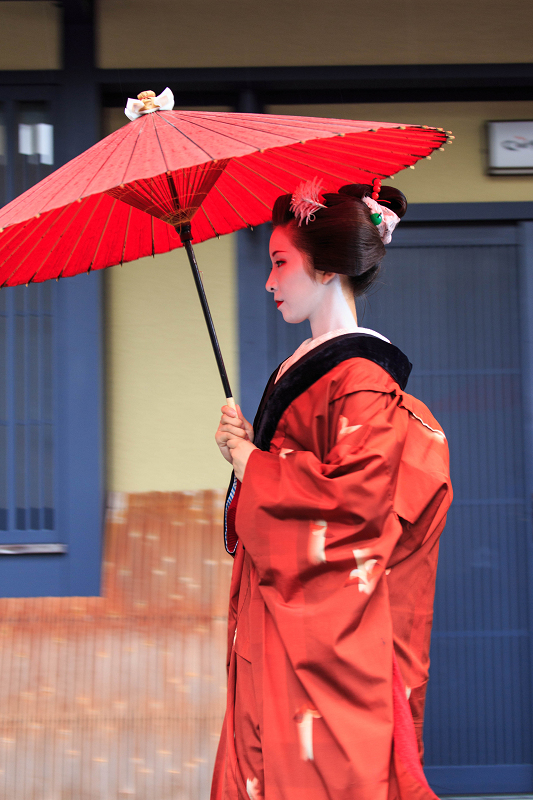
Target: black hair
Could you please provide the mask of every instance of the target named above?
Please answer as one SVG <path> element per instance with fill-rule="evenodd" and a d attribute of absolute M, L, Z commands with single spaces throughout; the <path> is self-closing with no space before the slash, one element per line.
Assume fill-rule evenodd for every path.
<path fill-rule="evenodd" d="M 314 221 L 298 226 L 294 213 L 290 209 L 292 194 L 278 196 L 273 208 L 272 221 L 274 227 L 288 227 L 294 245 L 305 254 L 310 265 L 316 270 L 348 275 L 355 297 L 360 296 L 370 287 L 378 275 L 382 260 L 386 252 L 377 227 L 371 220 L 369 207 L 361 200 L 365 196 L 372 196 L 373 189 L 371 185 L 351 184 L 340 188 L 338 192 L 322 194 L 321 198 L 326 207 L 316 210 Z M 378 202 L 394 211 L 400 218 L 407 211 L 407 201 L 402 192 L 391 186 L 381 186 Z"/>

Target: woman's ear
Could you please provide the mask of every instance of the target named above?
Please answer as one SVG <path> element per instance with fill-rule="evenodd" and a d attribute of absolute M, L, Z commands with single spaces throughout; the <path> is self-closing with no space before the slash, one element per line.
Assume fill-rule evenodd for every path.
<path fill-rule="evenodd" d="M 338 273 L 332 272 L 327 272 L 316 270 L 317 280 L 324 285 L 329 284 Z"/>

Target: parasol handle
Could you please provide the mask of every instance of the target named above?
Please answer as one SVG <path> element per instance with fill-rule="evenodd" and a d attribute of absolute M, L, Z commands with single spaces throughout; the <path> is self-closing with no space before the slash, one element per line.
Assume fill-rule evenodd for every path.
<path fill-rule="evenodd" d="M 205 292 L 198 267 L 194 251 L 191 243 L 192 239 L 191 224 L 181 224 L 175 228 L 179 234 L 183 245 L 187 253 L 205 320 L 207 326 L 224 391 L 226 399 L 227 405 L 236 411 L 236 405 L 232 393 L 221 351 Z"/>

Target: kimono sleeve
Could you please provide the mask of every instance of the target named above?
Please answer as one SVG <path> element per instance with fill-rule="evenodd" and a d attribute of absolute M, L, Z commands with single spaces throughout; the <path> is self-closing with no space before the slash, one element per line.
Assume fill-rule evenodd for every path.
<path fill-rule="evenodd" d="M 358 558 L 380 565 L 373 573 L 376 577 L 387 561 L 401 532 L 401 525 L 393 513 L 393 498 L 408 422 L 407 412 L 399 407 L 397 397 L 386 393 L 362 391 L 346 395 L 330 403 L 328 423 L 329 450 L 322 461 L 310 450 L 296 450 L 279 454 L 254 451 L 249 459 L 241 489 L 236 523 L 239 537 L 250 554 L 263 582 L 274 582 L 285 597 L 289 596 L 295 578 L 318 567 L 333 566 L 337 572 L 343 567 L 362 569 Z M 291 430 L 291 434 L 297 441 L 299 432 Z"/>

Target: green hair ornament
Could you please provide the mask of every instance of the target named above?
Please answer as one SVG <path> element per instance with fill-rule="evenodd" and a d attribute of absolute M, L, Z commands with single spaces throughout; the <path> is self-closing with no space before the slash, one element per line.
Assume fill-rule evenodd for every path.
<path fill-rule="evenodd" d="M 399 216 L 390 209 L 378 203 L 381 186 L 381 180 L 377 178 L 373 181 L 373 191 L 371 197 L 365 195 L 361 198 L 363 203 L 369 208 L 371 222 L 377 227 L 383 244 L 390 244 L 392 233 L 400 220 Z"/>

